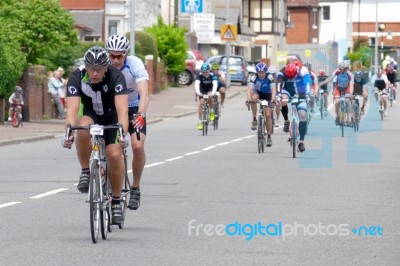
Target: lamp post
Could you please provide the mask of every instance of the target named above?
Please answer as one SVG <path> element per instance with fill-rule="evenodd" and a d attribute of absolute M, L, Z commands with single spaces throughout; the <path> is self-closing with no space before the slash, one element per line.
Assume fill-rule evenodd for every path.
<path fill-rule="evenodd" d="M 386 27 L 387 26 L 383 23 L 380 24 L 378 29 L 380 33 L 381 46 L 381 50 L 380 57 L 382 61 L 383 59 L 383 33 Z"/>

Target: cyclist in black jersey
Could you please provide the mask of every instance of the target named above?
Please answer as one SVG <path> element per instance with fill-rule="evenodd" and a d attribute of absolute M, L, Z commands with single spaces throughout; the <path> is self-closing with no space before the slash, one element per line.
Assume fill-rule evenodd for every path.
<path fill-rule="evenodd" d="M 200 73 L 196 76 L 195 87 L 196 93 L 199 98 L 199 106 L 198 110 L 199 120 L 197 127 L 200 131 L 204 128 L 201 120 L 202 116 L 202 111 L 203 113 L 202 107 L 204 103 L 203 95 L 209 95 L 208 101 L 210 109 L 210 120 L 213 121 L 215 117 L 213 110 L 213 97 L 217 91 L 218 83 L 218 77 L 211 72 L 211 68 L 209 64 L 205 63 L 201 67 Z"/>
<path fill-rule="evenodd" d="M 70 75 L 67 85 L 67 97 L 68 111 L 66 120 L 66 124 L 85 126 L 92 124 L 108 125 L 119 123 L 123 126 L 123 136 L 118 136 L 116 130 L 109 130 L 104 132 L 107 156 L 109 164 L 112 193 L 112 220 L 117 224 L 122 223 L 124 219 L 120 202 L 121 191 L 124 180 L 124 173 L 123 148 L 129 146 L 128 121 L 128 93 L 124 76 L 119 70 L 109 64 L 109 60 L 106 50 L 98 46 L 88 49 L 84 56 L 84 64 L 77 69 Z M 88 191 L 89 177 L 89 162 L 91 150 L 91 139 L 88 131 L 82 130 L 77 132 L 76 147 L 80 164 L 82 168 L 79 183 L 77 187 L 80 192 L 84 193 Z M 74 139 L 73 134 L 69 139 L 62 142 L 63 148 L 71 148 Z M 78 113 L 81 101 L 83 105 L 83 116 L 78 119 Z"/>
<path fill-rule="evenodd" d="M 386 74 L 387 78 L 392 86 L 393 90 L 393 103 L 396 103 L 396 89 L 397 75 L 397 71 L 392 63 L 391 64 L 387 64 L 386 70 Z"/>

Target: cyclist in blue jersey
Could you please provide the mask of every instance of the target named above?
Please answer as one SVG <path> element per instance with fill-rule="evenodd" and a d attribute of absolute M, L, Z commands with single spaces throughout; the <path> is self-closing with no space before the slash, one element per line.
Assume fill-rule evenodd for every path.
<path fill-rule="evenodd" d="M 281 99 L 282 97 L 282 114 L 285 120 L 284 127 L 284 132 L 289 132 L 289 128 L 288 109 L 287 104 L 293 96 L 297 94 L 300 100 L 297 106 L 297 111 L 300 122 L 299 123 L 299 129 L 300 141 L 298 146 L 299 152 L 304 152 L 305 148 L 304 141 L 307 129 L 307 102 L 310 96 L 312 81 L 308 69 L 298 61 L 292 63 L 288 63 L 277 75 L 278 82 L 280 82 L 282 88 L 280 94 Z"/>
<path fill-rule="evenodd" d="M 265 63 L 258 63 L 255 68 L 256 68 L 256 75 L 252 76 L 248 84 L 247 99 L 251 104 L 252 115 L 253 117 L 251 128 L 252 130 L 256 130 L 257 124 L 257 117 L 256 119 L 257 107 L 256 103 L 257 99 L 269 101 L 269 108 L 265 108 L 266 129 L 267 133 L 267 146 L 270 147 L 272 146 L 272 140 L 271 136 L 272 132 L 272 101 L 275 100 L 276 90 L 274 84 L 274 78 L 273 74 L 267 72 L 268 68 Z"/>
<path fill-rule="evenodd" d="M 138 209 L 140 205 L 140 196 L 141 198 L 140 185 L 142 175 L 146 160 L 146 156 L 144 147 L 146 136 L 146 113 L 149 101 L 148 92 L 148 84 L 149 76 L 141 59 L 135 56 L 128 56 L 128 52 L 130 47 L 130 42 L 125 36 L 113 35 L 108 38 L 105 46 L 108 53 L 111 64 L 122 72 L 125 78 L 129 95 L 128 99 L 130 123 L 129 124 L 129 133 L 131 137 L 132 150 L 133 154 L 132 164 L 133 180 L 130 195 L 130 200 L 128 206 L 129 209 L 134 210 Z M 140 135 L 140 140 L 138 140 L 135 133 L 138 128 Z"/>
<path fill-rule="evenodd" d="M 217 90 L 218 84 L 218 77 L 211 72 L 211 68 L 209 64 L 205 63 L 201 67 L 199 75 L 197 75 L 195 83 L 195 91 L 199 98 L 199 106 L 198 110 L 199 120 L 197 127 L 199 130 L 203 130 L 202 115 L 203 111 L 202 107 L 204 103 L 203 95 L 209 95 L 208 101 L 210 109 L 210 121 L 214 121 L 215 116 L 213 112 L 213 98 L 210 96 L 214 96 Z"/>

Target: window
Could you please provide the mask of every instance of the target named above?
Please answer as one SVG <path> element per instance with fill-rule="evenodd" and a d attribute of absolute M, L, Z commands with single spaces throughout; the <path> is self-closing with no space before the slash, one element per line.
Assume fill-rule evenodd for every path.
<path fill-rule="evenodd" d="M 322 9 L 322 20 L 325 21 L 329 21 L 330 19 L 330 6 L 323 6 Z"/>
<path fill-rule="evenodd" d="M 117 28 L 118 30 L 118 21 L 109 21 L 108 28 L 108 34 L 109 36 L 113 35 L 117 35 L 118 33 Z"/>
<path fill-rule="evenodd" d="M 260 33 L 271 33 L 273 30 L 272 26 L 274 26 L 272 22 L 274 18 L 278 16 L 278 14 L 274 14 L 273 10 L 276 9 L 275 5 L 276 5 L 275 1 L 271 0 L 249 0 L 249 25 L 255 32 Z"/>

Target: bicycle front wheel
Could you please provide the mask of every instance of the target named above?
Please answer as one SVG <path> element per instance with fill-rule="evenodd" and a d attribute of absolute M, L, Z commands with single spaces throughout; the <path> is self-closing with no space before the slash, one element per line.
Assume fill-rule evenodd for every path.
<path fill-rule="evenodd" d="M 320 98 L 320 114 L 321 120 L 323 120 L 324 114 L 324 102 L 323 95 L 321 95 Z"/>
<path fill-rule="evenodd" d="M 130 198 L 130 194 L 131 186 L 129 179 L 127 164 L 127 156 L 126 151 L 124 151 L 124 155 L 125 173 L 124 184 L 122 190 L 122 195 L 121 200 L 123 215 L 125 218 L 127 206 L 129 202 Z M 124 223 L 125 219 L 123 219 L 123 222 L 119 224 L 119 229 L 123 229 L 124 227 Z"/>
<path fill-rule="evenodd" d="M 296 158 L 296 153 L 297 149 L 296 145 L 297 135 L 297 124 L 294 122 L 292 122 L 291 125 L 291 140 L 292 148 L 293 158 Z"/>
<path fill-rule="evenodd" d="M 219 113 L 219 104 L 218 102 L 214 102 L 214 120 L 213 122 L 214 130 L 218 129 Z"/>
<path fill-rule="evenodd" d="M 100 225 L 100 195 L 99 172 L 99 168 L 97 162 L 93 162 L 90 171 L 89 197 L 90 211 L 90 217 L 91 235 L 93 243 L 97 243 L 99 233 Z"/>
<path fill-rule="evenodd" d="M 21 122 L 21 119 L 18 112 L 14 112 L 12 119 L 12 126 L 16 128 L 20 126 Z"/>
<path fill-rule="evenodd" d="M 258 149 L 259 153 L 263 153 L 264 152 L 265 140 L 265 133 L 264 135 L 265 130 L 265 126 L 264 117 L 261 117 L 261 115 L 258 119 L 258 127 L 257 131 L 258 145 Z"/>

